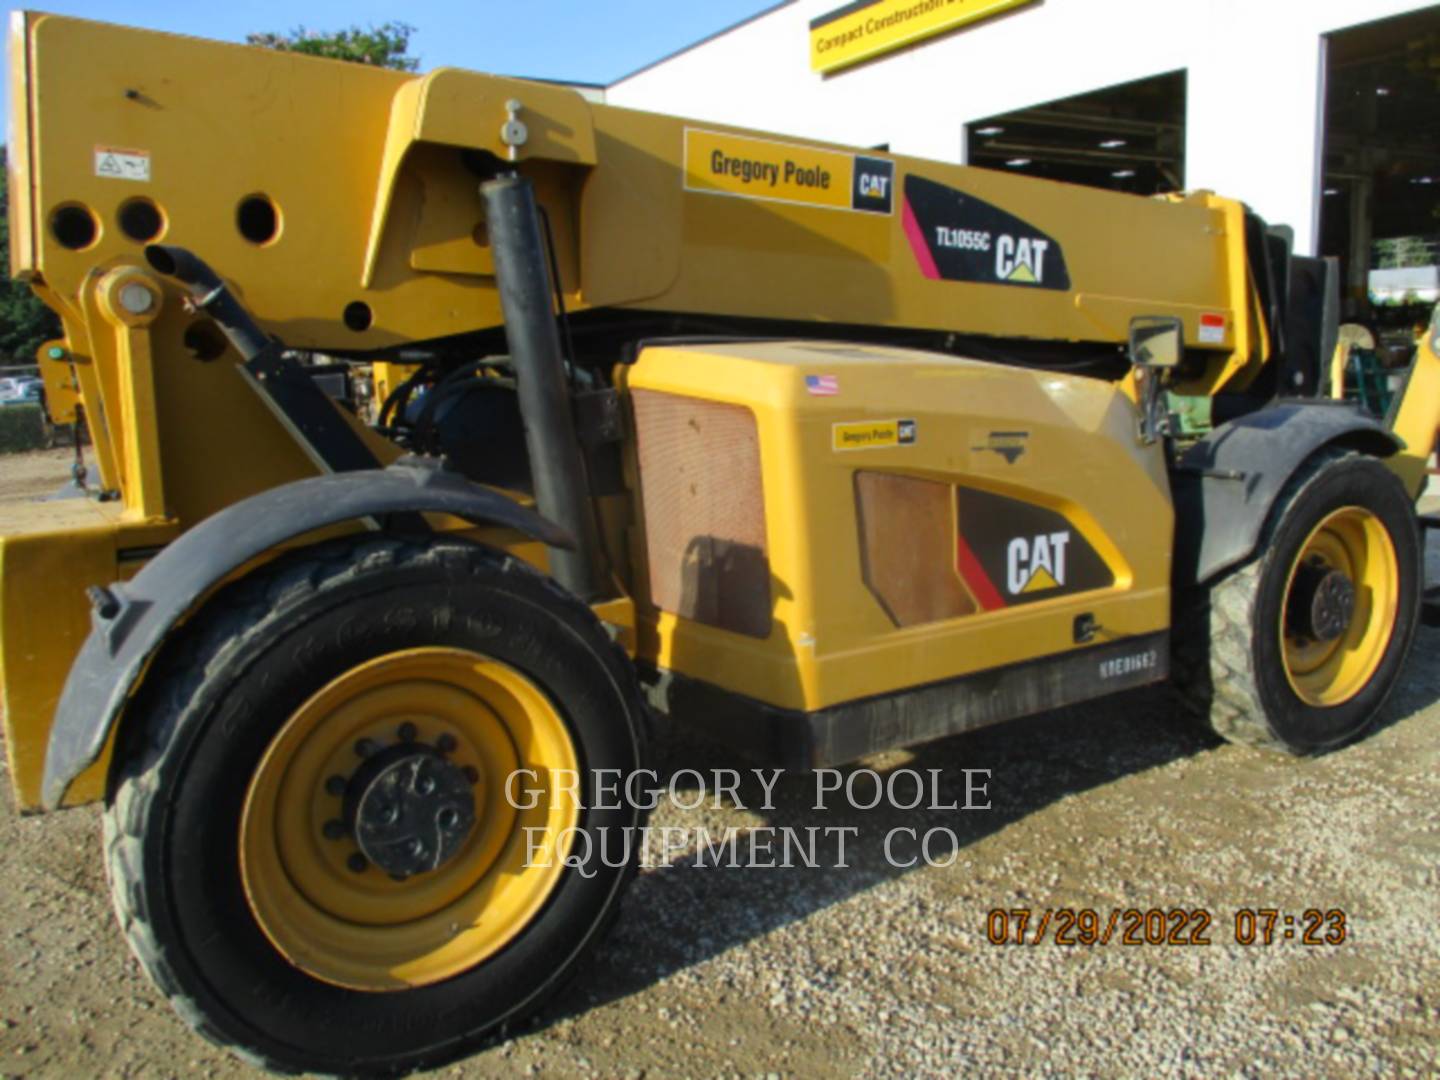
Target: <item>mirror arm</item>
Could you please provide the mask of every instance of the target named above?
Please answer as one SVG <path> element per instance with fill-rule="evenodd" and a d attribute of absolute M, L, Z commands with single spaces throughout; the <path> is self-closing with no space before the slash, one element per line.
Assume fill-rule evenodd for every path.
<path fill-rule="evenodd" d="M 1162 370 L 1138 364 L 1134 369 L 1139 397 L 1138 437 L 1142 445 L 1151 445 L 1159 439 L 1170 435 L 1169 416 L 1162 379 Z"/>
<path fill-rule="evenodd" d="M 1138 439 L 1145 446 L 1171 435 L 1170 420 L 1164 388 L 1164 373 L 1180 363 L 1185 348 L 1185 333 L 1183 320 L 1172 316 L 1136 316 L 1131 320 L 1129 338 L 1129 356 L 1133 366 L 1138 408 Z"/>

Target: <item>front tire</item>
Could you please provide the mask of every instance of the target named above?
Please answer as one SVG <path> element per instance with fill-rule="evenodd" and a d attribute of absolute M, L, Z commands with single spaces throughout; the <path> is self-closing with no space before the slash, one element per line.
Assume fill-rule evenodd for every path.
<path fill-rule="evenodd" d="M 138 959 L 183 1017 L 207 1037 L 274 1071 L 395 1074 L 450 1061 L 534 1014 L 604 931 L 635 868 L 615 836 L 640 825 L 636 808 L 592 809 L 589 779 L 597 768 L 631 772 L 642 763 L 640 708 L 629 663 L 585 606 L 517 559 L 453 539 L 407 542 L 359 537 L 287 555 L 215 595 L 161 656 L 126 718 L 105 820 L 108 862 L 117 913 Z"/>
<path fill-rule="evenodd" d="M 1333 448 L 1306 462 L 1277 499 L 1254 560 L 1212 583 L 1177 596 L 1174 651 L 1180 706 L 1228 741 L 1300 755 L 1322 751 L 1352 741 L 1370 726 L 1398 678 L 1414 637 L 1421 580 L 1421 548 L 1412 508 L 1399 480 L 1376 459 Z"/>

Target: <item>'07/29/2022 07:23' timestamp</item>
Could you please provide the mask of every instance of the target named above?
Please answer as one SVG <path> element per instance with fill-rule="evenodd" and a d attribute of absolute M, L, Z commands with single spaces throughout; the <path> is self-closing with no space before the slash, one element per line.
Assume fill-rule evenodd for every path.
<path fill-rule="evenodd" d="M 1266 946 L 1291 942 L 1309 946 L 1339 946 L 1348 939 L 1349 929 L 1346 913 L 1340 909 L 1307 908 L 1297 914 L 1273 908 L 1241 908 L 1229 919 L 1219 919 L 1205 908 L 1112 908 L 1106 913 L 1093 908 L 1057 909 L 999 908 L 989 911 L 984 929 L 989 943 L 996 945 L 1040 945 L 1048 942 L 1059 946 L 1130 945 L 1208 946 L 1217 943 Z"/>

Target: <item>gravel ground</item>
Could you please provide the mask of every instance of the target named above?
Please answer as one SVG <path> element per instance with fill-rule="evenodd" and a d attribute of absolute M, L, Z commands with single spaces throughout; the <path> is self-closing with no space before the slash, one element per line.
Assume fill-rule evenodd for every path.
<path fill-rule="evenodd" d="M 69 482 L 71 465 L 74 459 L 74 450 L 69 447 L 0 456 L 0 503 L 22 501 L 53 493 Z M 87 450 L 86 458 L 91 474 L 92 483 L 98 476 L 98 471 L 91 454 Z"/>
<path fill-rule="evenodd" d="M 881 769 L 942 770 L 942 795 L 964 801 L 964 769 L 991 769 L 990 810 L 942 811 L 816 809 L 813 777 L 782 778 L 767 812 L 758 782 L 739 789 L 743 805 L 658 810 L 651 824 L 722 830 L 731 826 L 854 827 L 844 868 L 739 868 L 699 866 L 693 852 L 642 873 L 610 938 L 532 1030 L 443 1072 L 458 1076 L 935 1076 L 974 1071 L 983 1075 L 1270 1076 L 1434 1075 L 1440 1068 L 1440 738 L 1440 631 L 1422 629 L 1406 673 L 1377 730 L 1356 746 L 1303 762 L 1222 745 L 1175 720 L 1162 692 L 1141 692 L 994 728 L 864 764 Z M 0 944 L 0 1075 L 249 1076 L 253 1071 L 191 1035 L 137 970 L 112 923 L 94 808 L 23 820 L 12 811 L 7 782 L 0 794 L 0 880 L 6 912 Z M 994 946 L 986 938 L 987 912 L 1015 908 L 1208 908 L 1211 946 Z M 1343 908 L 1349 934 L 1343 945 L 1310 947 L 1280 937 L 1269 947 L 1234 944 L 1236 910 Z M 882 841 L 894 827 L 951 829 L 956 844 L 931 849 L 953 865 L 899 869 L 886 862 Z M 674 732 L 660 745 L 661 773 L 744 764 Z M 1431 547 L 1431 577 L 1440 581 L 1440 552 Z"/>

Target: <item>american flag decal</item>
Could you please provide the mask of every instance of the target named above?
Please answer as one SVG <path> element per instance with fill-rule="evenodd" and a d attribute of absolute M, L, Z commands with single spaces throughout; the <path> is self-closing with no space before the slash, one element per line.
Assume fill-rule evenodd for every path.
<path fill-rule="evenodd" d="M 813 396 L 836 396 L 839 391 L 838 378 L 833 375 L 806 375 L 805 380 L 807 392 Z"/>

